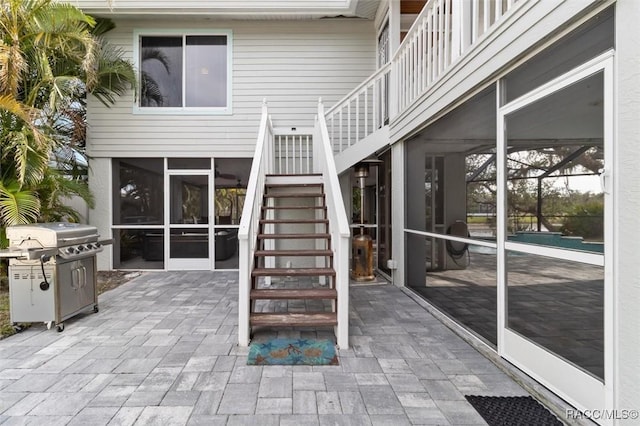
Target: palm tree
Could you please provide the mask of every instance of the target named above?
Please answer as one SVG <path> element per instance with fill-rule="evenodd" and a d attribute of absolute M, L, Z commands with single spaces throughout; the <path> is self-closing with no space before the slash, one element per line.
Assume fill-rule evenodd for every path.
<path fill-rule="evenodd" d="M 52 171 L 50 160 L 52 152 L 62 145 L 84 141 L 84 113 L 86 93 L 91 93 L 106 105 L 112 104 L 118 96 L 135 87 L 135 74 L 131 63 L 122 59 L 122 52 L 102 40 L 101 35 L 114 26 L 107 21 L 98 22 L 75 7 L 50 0 L 0 0 L 0 125 L 0 239 L 4 239 L 4 227 L 12 224 L 33 222 L 39 220 L 43 211 L 63 211 L 59 202 L 59 195 L 77 193 L 90 202 L 89 192 L 74 183 L 65 182 L 59 174 Z"/>

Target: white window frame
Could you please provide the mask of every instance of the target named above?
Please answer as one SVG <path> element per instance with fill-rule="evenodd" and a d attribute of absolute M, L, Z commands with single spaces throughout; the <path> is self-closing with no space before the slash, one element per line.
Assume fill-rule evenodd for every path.
<path fill-rule="evenodd" d="M 133 107 L 133 114 L 154 115 L 232 115 L 232 79 L 233 35 L 231 30 L 203 29 L 191 29 L 187 30 L 179 29 L 138 29 L 133 31 L 133 55 L 134 65 L 138 74 L 138 81 L 140 81 L 141 66 L 140 59 L 140 38 L 148 36 L 182 36 L 183 40 L 188 36 L 226 36 L 227 40 L 227 94 L 225 107 L 140 107 L 140 97 L 139 88 Z M 185 62 L 184 58 L 182 62 L 183 72 L 182 84 L 183 102 L 186 88 L 186 73 L 184 72 Z"/>

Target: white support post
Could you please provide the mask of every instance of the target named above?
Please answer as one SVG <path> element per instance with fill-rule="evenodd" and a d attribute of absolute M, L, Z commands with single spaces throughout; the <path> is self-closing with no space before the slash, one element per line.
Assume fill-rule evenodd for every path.
<path fill-rule="evenodd" d="M 238 345 L 245 347 L 249 345 L 250 333 L 249 319 L 250 313 L 250 299 L 249 295 L 251 278 L 250 263 L 251 256 L 250 243 L 247 239 L 239 238 L 239 304 L 238 308 L 239 312 L 238 335 Z"/>
<path fill-rule="evenodd" d="M 451 36 L 450 32 L 451 28 L 450 21 L 451 21 L 450 6 L 450 0 L 446 0 L 442 5 L 444 9 L 440 12 L 444 14 L 444 22 L 443 41 L 444 45 L 443 56 L 444 67 L 447 68 L 451 61 Z"/>
<path fill-rule="evenodd" d="M 484 9 L 483 14 L 484 12 L 483 21 L 483 33 L 481 34 L 485 34 L 488 30 L 490 26 L 490 1 L 486 0 L 484 2 Z"/>
<path fill-rule="evenodd" d="M 444 66 L 444 36 L 445 38 L 444 29 L 444 21 L 443 4 L 443 0 L 439 0 L 437 8 L 437 32 L 438 36 L 437 53 L 437 76 L 440 76 L 443 70 Z"/>
<path fill-rule="evenodd" d="M 360 140 L 359 135 L 360 137 L 360 131 L 359 133 L 360 127 L 360 99 L 359 95 L 356 96 L 355 105 L 356 110 L 355 117 L 355 143 L 356 143 Z"/>
<path fill-rule="evenodd" d="M 347 146 L 349 147 L 352 145 L 351 140 L 351 101 L 349 101 L 347 105 Z"/>

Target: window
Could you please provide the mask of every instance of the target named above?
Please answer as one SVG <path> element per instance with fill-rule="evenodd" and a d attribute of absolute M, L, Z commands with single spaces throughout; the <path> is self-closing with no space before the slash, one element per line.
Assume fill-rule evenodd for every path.
<path fill-rule="evenodd" d="M 137 57 L 139 62 L 138 67 L 140 71 L 140 88 L 138 112 L 157 112 L 200 111 L 230 113 L 231 75 L 230 71 L 231 57 L 231 32 L 198 34 L 172 34 L 167 32 L 155 34 L 137 34 Z"/>

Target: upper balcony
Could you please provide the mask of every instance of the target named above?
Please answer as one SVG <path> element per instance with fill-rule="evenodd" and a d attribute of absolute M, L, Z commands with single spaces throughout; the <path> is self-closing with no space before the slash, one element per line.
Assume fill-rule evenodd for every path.
<path fill-rule="evenodd" d="M 339 174 L 358 161 L 401 139 L 409 137 L 454 102 L 493 78 L 508 66 L 559 32 L 566 23 L 576 19 L 595 4 L 598 0 L 557 2 L 530 0 L 428 0 L 388 63 L 382 66 L 371 76 L 326 112 L 326 120 L 336 156 L 336 164 Z"/>

